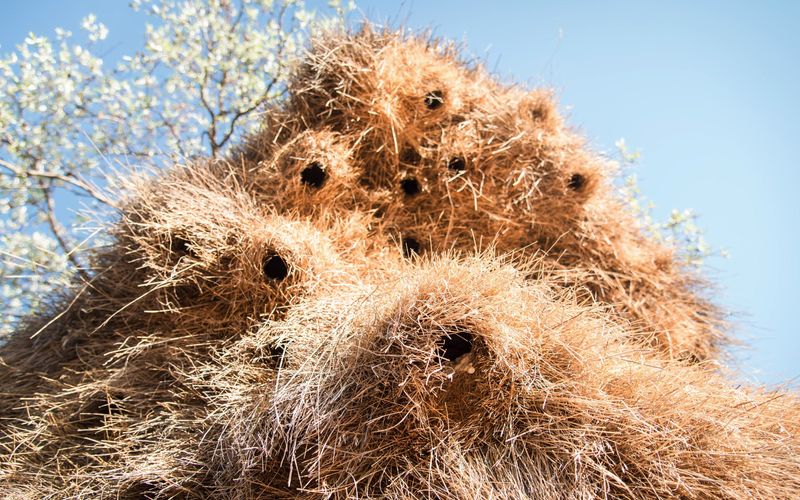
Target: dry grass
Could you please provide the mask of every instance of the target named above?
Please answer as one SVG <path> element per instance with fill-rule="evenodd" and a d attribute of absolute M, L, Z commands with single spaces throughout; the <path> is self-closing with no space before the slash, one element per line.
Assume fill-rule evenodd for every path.
<path fill-rule="evenodd" d="M 792 497 L 800 488 L 800 403 L 794 394 L 733 387 L 715 371 L 725 337 L 718 310 L 704 297 L 705 283 L 674 260 L 672 251 L 643 236 L 610 185 L 614 167 L 592 153 L 562 121 L 549 93 L 500 84 L 479 68 L 462 64 L 454 48 L 439 42 L 368 29 L 356 35 L 330 34 L 319 39 L 295 78 L 288 101 L 266 114 L 263 128 L 227 159 L 177 166 L 154 181 L 131 179 L 121 221 L 112 228 L 113 244 L 94 255 L 95 277 L 75 294 L 52 298 L 52 309 L 34 318 L 0 349 L 0 483 L 10 497 L 220 497 L 224 498 L 367 497 L 495 498 Z"/>

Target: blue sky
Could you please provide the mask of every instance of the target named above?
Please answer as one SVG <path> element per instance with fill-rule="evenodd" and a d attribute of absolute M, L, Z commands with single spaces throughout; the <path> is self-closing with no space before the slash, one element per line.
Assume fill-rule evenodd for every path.
<path fill-rule="evenodd" d="M 432 28 L 436 34 L 464 42 L 467 52 L 484 60 L 500 78 L 528 85 L 554 88 L 571 123 L 580 130 L 597 150 L 612 152 L 614 142 L 622 137 L 643 155 L 637 171 L 644 194 L 656 203 L 656 215 L 663 219 L 671 208 L 693 208 L 698 214 L 708 242 L 731 252 L 730 259 L 710 258 L 708 273 L 718 285 L 717 302 L 735 314 L 736 333 L 752 347 L 736 354 L 744 378 L 774 384 L 800 377 L 800 337 L 794 312 L 800 305 L 800 265 L 798 258 L 800 203 L 800 164 L 797 147 L 800 125 L 800 2 L 770 1 L 755 2 L 721 1 L 632 2 L 546 1 L 495 2 L 452 0 L 432 2 L 359 1 L 360 13 L 374 21 L 418 29 Z M 146 18 L 130 11 L 123 0 L 12 0 L 5 3 L 0 42 L 0 52 L 6 53 L 30 31 L 49 36 L 57 25 L 77 32 L 81 17 L 92 11 L 111 29 L 108 43 L 113 58 L 139 46 Z"/>

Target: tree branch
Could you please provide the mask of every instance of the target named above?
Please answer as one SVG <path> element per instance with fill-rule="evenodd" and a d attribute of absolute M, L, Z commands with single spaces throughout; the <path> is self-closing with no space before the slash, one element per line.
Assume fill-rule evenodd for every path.
<path fill-rule="evenodd" d="M 161 120 L 163 124 L 167 129 L 175 141 L 176 146 L 178 149 L 178 151 L 183 158 L 189 158 L 181 144 L 182 140 L 177 132 L 173 123 L 169 122 L 162 112 L 158 110 L 158 115 Z"/>
<path fill-rule="evenodd" d="M 40 178 L 38 183 L 44 195 L 46 202 L 46 213 L 49 226 L 52 232 L 64 254 L 85 282 L 89 282 L 90 277 L 83 268 L 68 245 L 66 239 L 61 233 L 63 228 L 59 222 L 55 219 L 55 206 L 50 191 L 50 187 L 45 185 Z"/>
<path fill-rule="evenodd" d="M 211 147 L 212 156 L 216 156 L 218 146 L 216 143 L 216 115 L 212 109 L 205 96 L 205 87 L 208 83 L 208 73 L 204 70 L 203 81 L 199 87 L 199 96 L 202 104 L 209 116 L 210 120 L 209 130 L 205 132 L 208 135 Z"/>
<path fill-rule="evenodd" d="M 80 189 L 98 201 L 107 205 L 113 208 L 119 208 L 116 202 L 107 197 L 95 187 L 88 183 L 70 174 L 63 174 L 32 169 L 25 169 L 4 160 L 0 159 L 0 167 L 3 167 L 15 174 L 22 177 L 26 176 L 59 180 Z"/>
<path fill-rule="evenodd" d="M 226 133 L 220 141 L 219 145 L 222 146 L 229 140 L 235 131 L 236 122 L 241 118 L 249 114 L 255 110 L 265 102 L 270 99 L 270 94 L 276 81 L 274 78 L 270 82 L 264 94 L 249 107 L 243 110 L 240 110 L 236 112 L 230 121 L 228 129 Z"/>

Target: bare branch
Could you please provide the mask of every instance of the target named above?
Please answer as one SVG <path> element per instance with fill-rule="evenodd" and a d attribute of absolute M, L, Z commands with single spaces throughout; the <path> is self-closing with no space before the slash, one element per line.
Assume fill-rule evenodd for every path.
<path fill-rule="evenodd" d="M 276 82 L 276 78 L 270 81 L 270 82 L 264 94 L 249 107 L 243 110 L 237 111 L 230 121 L 228 129 L 226 133 L 220 141 L 219 145 L 222 146 L 229 140 L 235 131 L 236 122 L 241 118 L 249 114 L 255 110 L 265 102 L 270 99 L 270 94 Z"/>
<path fill-rule="evenodd" d="M 167 129 L 172 137 L 175 141 L 175 144 L 181 156 L 185 158 L 189 158 L 185 151 L 181 144 L 182 142 L 181 138 L 175 128 L 175 125 L 167 120 L 167 119 L 161 111 L 157 111 L 158 115 L 161 120 L 163 124 Z"/>
<path fill-rule="evenodd" d="M 42 191 L 46 201 L 46 213 L 49 226 L 62 251 L 84 281 L 87 282 L 91 279 L 84 269 L 71 249 L 62 233 L 63 228 L 59 222 L 55 219 L 55 205 L 50 192 L 50 186 L 46 186 L 44 182 L 40 179 L 38 183 Z"/>
<path fill-rule="evenodd" d="M 4 160 L 0 159 L 0 166 L 5 168 L 18 176 L 25 176 L 58 180 L 64 182 L 80 189 L 96 200 L 113 208 L 119 208 L 116 202 L 107 197 L 97 188 L 85 181 L 69 173 L 65 174 L 31 169 L 25 169 Z"/>
<path fill-rule="evenodd" d="M 205 94 L 205 87 L 208 83 L 208 73 L 204 70 L 203 80 L 199 88 L 199 94 L 201 102 L 208 114 L 210 119 L 210 123 L 209 130 L 205 132 L 209 138 L 212 156 L 216 156 L 218 148 L 216 141 L 216 115 L 207 100 Z"/>

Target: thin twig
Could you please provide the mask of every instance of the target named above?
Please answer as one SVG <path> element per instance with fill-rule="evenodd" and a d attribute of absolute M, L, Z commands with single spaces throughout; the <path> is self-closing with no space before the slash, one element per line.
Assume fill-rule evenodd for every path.
<path fill-rule="evenodd" d="M 78 273 L 85 282 L 89 281 L 90 277 L 85 271 L 68 245 L 65 237 L 61 234 L 63 229 L 60 223 L 55 219 L 55 205 L 50 192 L 50 187 L 45 185 L 40 179 L 38 184 L 42 190 L 46 201 L 46 213 L 49 226 L 64 254 L 72 265 L 73 265 Z"/>
<path fill-rule="evenodd" d="M 98 201 L 107 205 L 113 208 L 120 208 L 116 203 L 104 195 L 96 188 L 90 184 L 70 174 L 64 174 L 32 169 L 24 169 L 4 160 L 0 159 L 0 166 L 5 168 L 18 176 L 26 176 L 59 180 L 80 189 Z"/>
<path fill-rule="evenodd" d="M 204 70 L 203 81 L 199 86 L 199 95 L 201 103 L 207 112 L 210 120 L 209 129 L 205 133 L 209 138 L 212 156 L 216 156 L 216 154 L 218 147 L 216 143 L 216 121 L 217 117 L 207 100 L 205 94 L 205 87 L 208 82 L 208 74 Z"/>
<path fill-rule="evenodd" d="M 276 79 L 272 79 L 263 95 L 254 103 L 246 109 L 237 111 L 229 123 L 228 131 L 223 137 L 219 144 L 220 147 L 227 143 L 235 131 L 236 122 L 241 118 L 251 113 L 264 103 L 270 99 L 270 94 L 276 82 Z"/>

